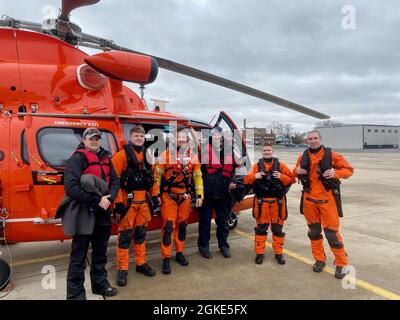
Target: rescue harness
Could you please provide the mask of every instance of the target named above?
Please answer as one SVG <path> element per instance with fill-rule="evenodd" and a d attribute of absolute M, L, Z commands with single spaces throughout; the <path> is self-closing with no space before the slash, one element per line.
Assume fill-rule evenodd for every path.
<path fill-rule="evenodd" d="M 152 188 L 154 184 L 154 178 L 152 172 L 151 164 L 147 161 L 146 154 L 146 148 L 143 148 L 144 157 L 144 161 L 139 161 L 136 156 L 132 149 L 132 148 L 129 144 L 124 146 L 124 148 L 127 160 L 127 167 L 121 174 L 120 180 L 121 188 L 127 192 L 128 194 L 134 191 L 143 190 L 148 190 Z"/>
<path fill-rule="evenodd" d="M 292 185 L 284 186 L 283 183 L 278 179 L 273 177 L 273 172 L 277 171 L 281 173 L 279 159 L 277 158 L 273 158 L 273 164 L 271 170 L 265 172 L 264 160 L 259 158 L 258 165 L 258 172 L 263 172 L 266 174 L 260 179 L 256 179 L 255 184 L 254 182 L 253 190 L 257 198 L 258 208 L 258 215 L 261 216 L 262 203 L 278 203 L 278 215 L 280 219 L 285 220 L 288 218 L 287 205 L 286 206 L 286 213 L 284 219 L 282 214 L 283 208 L 283 203 L 287 204 L 287 200 L 285 196 L 288 192 L 291 186 Z M 266 198 L 276 198 L 274 199 L 264 199 Z M 254 211 L 254 204 L 253 209 Z"/>
<path fill-rule="evenodd" d="M 143 147 L 143 153 L 144 157 L 143 161 L 139 161 L 136 156 L 132 149 L 132 145 L 127 144 L 123 146 L 125 151 L 127 162 L 127 168 L 121 173 L 120 182 L 121 188 L 126 191 L 128 195 L 127 200 L 127 206 L 125 210 L 125 214 L 128 212 L 132 204 L 141 204 L 148 203 L 151 211 L 153 206 L 150 203 L 151 199 L 147 191 L 146 193 L 146 200 L 140 201 L 135 201 L 133 192 L 141 190 L 148 191 L 153 187 L 154 183 L 154 178 L 151 165 L 147 160 L 146 156 L 147 152 L 147 148 Z"/>
<path fill-rule="evenodd" d="M 188 164 L 184 164 L 180 161 L 181 159 L 175 157 L 176 164 L 168 166 L 165 171 L 161 181 L 161 185 L 160 189 L 168 194 L 169 197 L 179 205 L 189 198 L 191 194 L 193 199 L 194 191 L 194 186 L 192 176 L 192 166 L 190 162 L 190 157 L 187 155 Z M 184 189 L 185 191 L 181 193 L 177 193 L 172 191 L 173 188 Z M 171 176 L 168 178 L 164 177 L 171 172 Z"/>
<path fill-rule="evenodd" d="M 328 170 L 332 169 L 333 166 L 332 161 L 332 149 L 327 147 L 323 147 L 324 151 L 324 155 L 318 166 L 317 171 L 322 184 L 324 188 L 327 192 L 332 191 L 335 201 L 339 217 L 343 217 L 343 211 L 342 207 L 340 185 L 341 183 L 339 179 L 333 178 L 326 179 L 323 175 L 323 173 Z M 300 167 L 303 169 L 307 170 L 307 174 L 303 175 L 299 175 L 299 179 L 303 187 L 300 208 L 301 213 L 304 214 L 304 194 L 311 192 L 310 171 L 310 158 L 308 153 L 308 149 L 306 149 L 303 154 Z M 316 203 L 326 203 L 328 200 L 318 200 L 306 197 L 306 200 Z"/>

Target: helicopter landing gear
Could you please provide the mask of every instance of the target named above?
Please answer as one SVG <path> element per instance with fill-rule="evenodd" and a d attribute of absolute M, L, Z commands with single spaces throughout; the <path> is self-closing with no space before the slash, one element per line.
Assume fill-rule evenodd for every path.
<path fill-rule="evenodd" d="M 5 291 L 11 291 L 12 287 L 12 285 L 10 281 L 11 271 L 11 269 L 8 263 L 2 259 L 0 259 L 0 292 Z"/>
<path fill-rule="evenodd" d="M 232 230 L 236 228 L 238 223 L 238 213 L 234 212 L 231 212 L 229 217 L 228 222 L 229 230 Z"/>

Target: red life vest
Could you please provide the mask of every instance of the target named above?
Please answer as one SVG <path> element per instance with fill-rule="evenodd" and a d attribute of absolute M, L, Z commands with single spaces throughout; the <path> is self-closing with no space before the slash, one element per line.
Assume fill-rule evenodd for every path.
<path fill-rule="evenodd" d="M 209 159 L 211 154 L 211 164 L 209 160 L 207 165 L 206 163 L 207 174 L 211 175 L 220 172 L 224 177 L 229 178 L 232 176 L 235 166 L 233 154 L 229 152 L 223 156 L 225 156 L 225 158 L 223 162 L 224 164 L 222 165 L 219 158 L 215 153 L 214 149 L 211 144 L 209 147 L 209 152 L 208 159 Z"/>
<path fill-rule="evenodd" d="M 80 149 L 75 152 L 76 153 L 80 153 L 84 155 L 88 164 L 88 166 L 83 172 L 83 174 L 92 174 L 103 180 L 106 179 L 105 181 L 108 183 L 110 182 L 110 161 L 107 155 L 103 155 L 99 160 L 98 155 L 94 153 L 85 149 Z"/>

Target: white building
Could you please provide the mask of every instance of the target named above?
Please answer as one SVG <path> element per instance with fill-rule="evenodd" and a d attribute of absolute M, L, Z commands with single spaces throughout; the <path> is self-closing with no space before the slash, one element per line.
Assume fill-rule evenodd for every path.
<path fill-rule="evenodd" d="M 364 124 L 348 125 L 344 124 L 336 127 L 316 127 L 315 129 L 321 132 L 323 140 L 323 144 L 330 147 L 338 149 L 357 149 L 380 148 L 398 148 L 400 139 L 400 126 L 382 125 L 370 125 Z"/>

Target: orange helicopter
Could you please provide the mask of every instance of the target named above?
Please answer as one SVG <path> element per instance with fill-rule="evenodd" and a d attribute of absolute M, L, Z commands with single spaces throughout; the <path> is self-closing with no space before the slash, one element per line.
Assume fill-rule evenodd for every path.
<path fill-rule="evenodd" d="M 169 113 L 159 109 L 149 110 L 143 96 L 143 87 L 156 79 L 159 68 L 165 69 L 227 88 L 321 119 L 329 118 L 328 116 L 298 104 L 214 75 L 165 59 L 145 54 L 116 45 L 113 41 L 83 33 L 80 27 L 69 21 L 70 12 L 79 7 L 95 4 L 100 0 L 63 0 L 60 16 L 56 19 L 46 19 L 41 24 L 4 17 L 0 22 L 0 157 L 0 243 L 10 243 L 67 239 L 63 233 L 60 220 L 54 218 L 56 209 L 64 193 L 63 184 L 63 170 L 66 161 L 79 143 L 84 129 L 88 127 L 98 127 L 103 133 L 102 146 L 115 154 L 125 143 L 132 124 L 142 124 L 147 131 L 156 127 L 167 132 L 171 121 L 176 122 L 178 126 L 189 128 L 195 137 L 200 130 L 223 125 L 233 131 L 238 128 L 225 112 L 221 112 L 214 125 Z M 244 200 L 234 205 L 232 209 L 231 226 L 237 225 L 236 213 L 252 207 L 252 195 L 248 195 Z M 124 81 L 139 84 L 142 91 L 141 97 L 124 85 Z M 161 229 L 161 217 L 154 217 L 148 230 Z M 94 48 L 103 51 L 90 56 L 76 46 Z M 198 222 L 197 212 L 194 208 L 188 223 Z M 247 158 L 245 140 L 241 137 L 243 155 Z M 117 233 L 116 224 L 113 228 L 113 234 Z"/>

